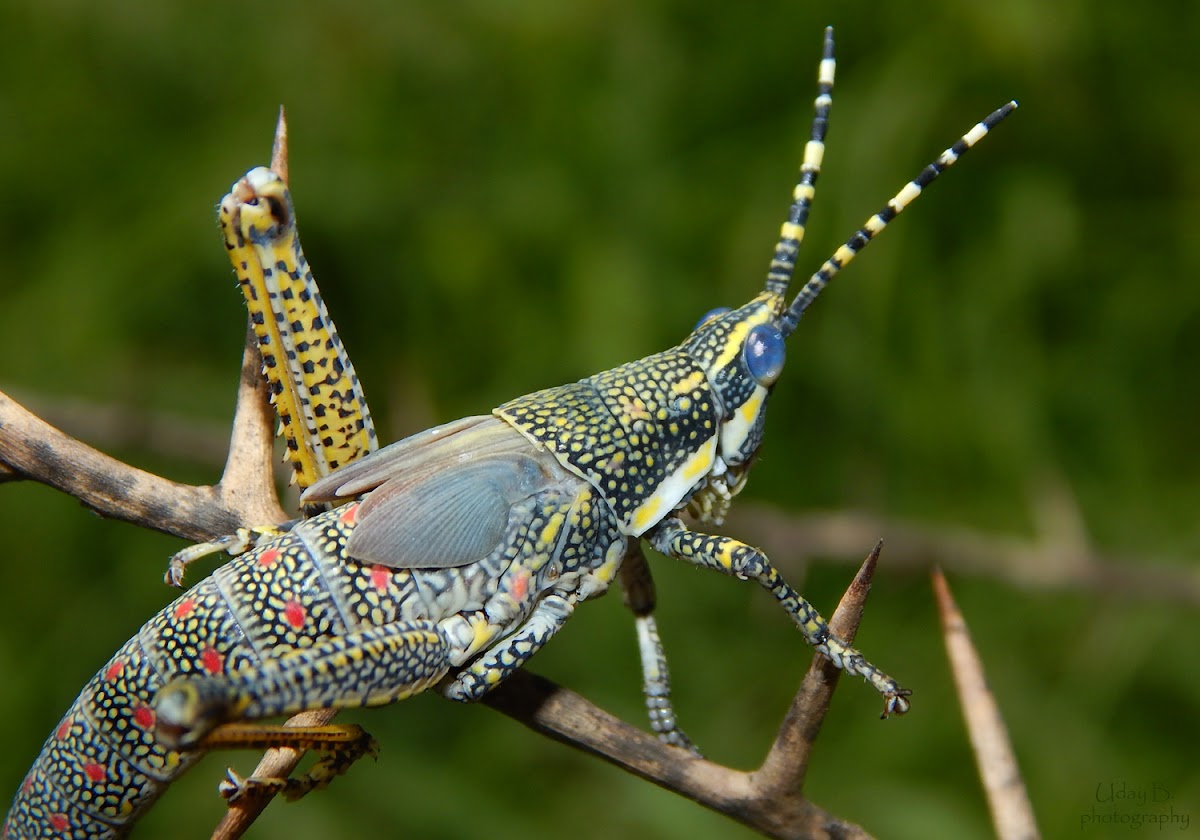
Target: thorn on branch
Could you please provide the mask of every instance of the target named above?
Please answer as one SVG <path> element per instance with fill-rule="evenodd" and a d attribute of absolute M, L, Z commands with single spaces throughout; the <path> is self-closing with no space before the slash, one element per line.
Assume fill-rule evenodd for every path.
<path fill-rule="evenodd" d="M 769 795 L 782 796 L 789 792 L 802 790 L 813 746 L 819 733 L 841 673 L 828 659 L 815 654 L 806 676 L 785 717 L 774 743 L 756 775 Z M 861 621 L 882 547 L 880 539 L 868 555 L 840 601 L 829 621 L 831 631 L 848 644 L 852 643 Z"/>
<path fill-rule="evenodd" d="M 284 106 L 280 105 L 272 151 L 270 167 L 283 181 L 285 185 L 289 183 L 287 127 L 285 110 Z"/>
<path fill-rule="evenodd" d="M 988 686 L 982 662 L 973 644 L 964 618 L 953 598 L 946 580 L 939 569 L 934 569 L 931 575 L 943 631 L 943 636 L 956 687 L 997 837 L 1003 840 L 1029 840 L 1040 836 L 1028 796 L 996 698 Z"/>

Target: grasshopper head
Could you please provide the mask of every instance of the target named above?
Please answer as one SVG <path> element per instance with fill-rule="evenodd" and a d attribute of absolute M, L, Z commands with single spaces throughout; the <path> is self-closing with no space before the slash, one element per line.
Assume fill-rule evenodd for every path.
<path fill-rule="evenodd" d="M 783 368 L 786 338 L 794 331 L 804 311 L 828 282 L 930 183 L 1017 106 L 1011 101 L 985 118 L 923 170 L 830 257 L 788 304 L 786 296 L 803 236 L 822 160 L 835 70 L 832 29 L 826 30 L 813 123 L 787 219 L 783 224 L 763 292 L 739 309 L 715 309 L 704 316 L 682 346 L 703 367 L 719 405 L 718 464 L 709 475 L 709 485 L 694 498 L 694 510 L 704 518 L 716 518 L 741 487 L 762 439 L 767 399 Z"/>
<path fill-rule="evenodd" d="M 780 319 L 787 307 L 783 295 L 766 291 L 735 311 L 727 308 L 716 309 L 703 316 L 683 345 L 691 357 L 700 363 L 719 403 L 720 423 L 717 454 L 726 467 L 733 469 L 749 465 L 761 441 L 767 397 L 782 372 L 785 355 L 785 339 L 780 327 Z"/>
<path fill-rule="evenodd" d="M 294 214 L 292 203 L 286 182 L 272 170 L 260 166 L 251 170 L 233 186 L 232 191 L 220 202 L 219 215 L 229 250 L 245 246 L 269 244 L 285 236 L 294 236 L 293 224 Z"/>

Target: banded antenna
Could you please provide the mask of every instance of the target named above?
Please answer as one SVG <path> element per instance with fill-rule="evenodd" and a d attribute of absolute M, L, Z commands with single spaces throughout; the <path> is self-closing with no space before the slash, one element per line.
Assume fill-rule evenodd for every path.
<path fill-rule="evenodd" d="M 814 102 L 814 111 L 810 139 L 805 145 L 799 178 L 793 192 L 793 200 L 786 220 L 781 227 L 780 236 L 767 276 L 765 291 L 780 295 L 786 292 L 794 271 L 795 259 L 804 236 L 824 153 L 836 64 L 834 54 L 833 27 L 825 29 L 823 52 L 818 74 L 818 94 Z"/>
<path fill-rule="evenodd" d="M 793 332 L 804 312 L 835 275 L 845 266 L 925 189 L 1017 107 L 1016 101 L 1010 101 L 978 123 L 906 185 L 839 248 L 804 285 L 780 319 L 779 328 L 785 337 Z M 794 270 L 796 255 L 803 237 L 823 157 L 835 68 L 833 30 L 829 26 L 825 32 L 823 53 L 818 76 L 818 95 L 815 101 L 811 137 L 805 147 L 801 170 L 787 218 L 781 227 L 780 237 L 767 275 L 766 291 L 782 295 L 786 291 Z"/>

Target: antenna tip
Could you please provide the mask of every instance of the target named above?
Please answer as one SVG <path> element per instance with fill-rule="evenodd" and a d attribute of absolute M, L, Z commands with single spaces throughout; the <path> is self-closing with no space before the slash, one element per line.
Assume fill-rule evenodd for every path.
<path fill-rule="evenodd" d="M 994 111 L 982 123 L 985 128 L 989 130 L 993 128 L 1015 110 L 1019 106 L 1015 100 L 1010 101 Z"/>

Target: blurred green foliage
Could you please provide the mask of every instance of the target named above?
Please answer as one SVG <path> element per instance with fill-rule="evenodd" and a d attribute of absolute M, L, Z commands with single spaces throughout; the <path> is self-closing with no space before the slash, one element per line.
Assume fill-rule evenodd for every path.
<path fill-rule="evenodd" d="M 294 196 L 306 249 L 387 440 L 674 344 L 711 306 L 741 303 L 759 289 L 807 132 L 822 26 L 838 26 L 839 72 L 826 164 L 801 267 L 813 267 L 926 161 L 992 108 L 1015 97 L 1023 107 L 833 285 L 790 342 L 791 362 L 773 401 L 766 451 L 744 496 L 792 511 L 853 508 L 940 525 L 1031 536 L 1035 490 L 1049 479 L 1072 488 L 1095 548 L 1149 565 L 1193 564 L 1200 545 L 1200 458 L 1195 346 L 1200 338 L 1200 240 L 1192 232 L 1200 192 L 1198 6 L 1190 3 L 881 3 L 547 2 L 200 4 L 6 0 L 0 10 L 0 386 L 23 397 L 126 406 L 145 416 L 179 414 L 221 430 L 230 415 L 244 331 L 241 303 L 214 224 L 215 202 L 248 167 L 266 162 L 277 105 L 288 107 Z M 1200 687 L 1194 608 L 1077 591 L 1029 591 L 962 575 L 951 580 L 986 660 L 1046 836 L 1127 836 L 1127 828 L 1080 829 L 1101 783 L 1164 784 L 1176 811 L 1200 818 L 1200 775 L 1193 758 Z M 299 840 L 383 833 L 413 837 L 736 837 L 747 831 L 587 757 L 542 740 L 490 711 L 423 698 L 356 716 L 384 742 L 382 758 L 301 805 L 273 807 L 251 835 Z M 171 595 L 158 581 L 176 540 L 99 520 L 50 490 L 21 482 L 0 487 L 0 715 L 7 723 L 0 792 L 13 790 L 61 711 L 96 667 Z M 887 552 L 860 643 L 917 694 L 910 718 L 879 725 L 872 691 L 844 685 L 819 743 L 807 789 L 815 801 L 887 837 L 985 837 L 991 833 L 940 646 L 926 577 L 887 569 Z M 761 591 L 658 560 L 662 620 L 684 725 L 714 760 L 749 767 L 760 758 L 809 658 L 788 622 Z M 583 610 L 534 667 L 633 722 L 642 717 L 632 624 L 613 597 Z M 140 836 L 204 836 L 223 808 L 213 792 L 225 755 L 184 778 L 148 818 Z M 219 462 L 124 445 L 112 454 L 180 480 L 215 481 Z M 792 568 L 789 574 L 828 611 L 850 575 L 845 567 Z"/>

